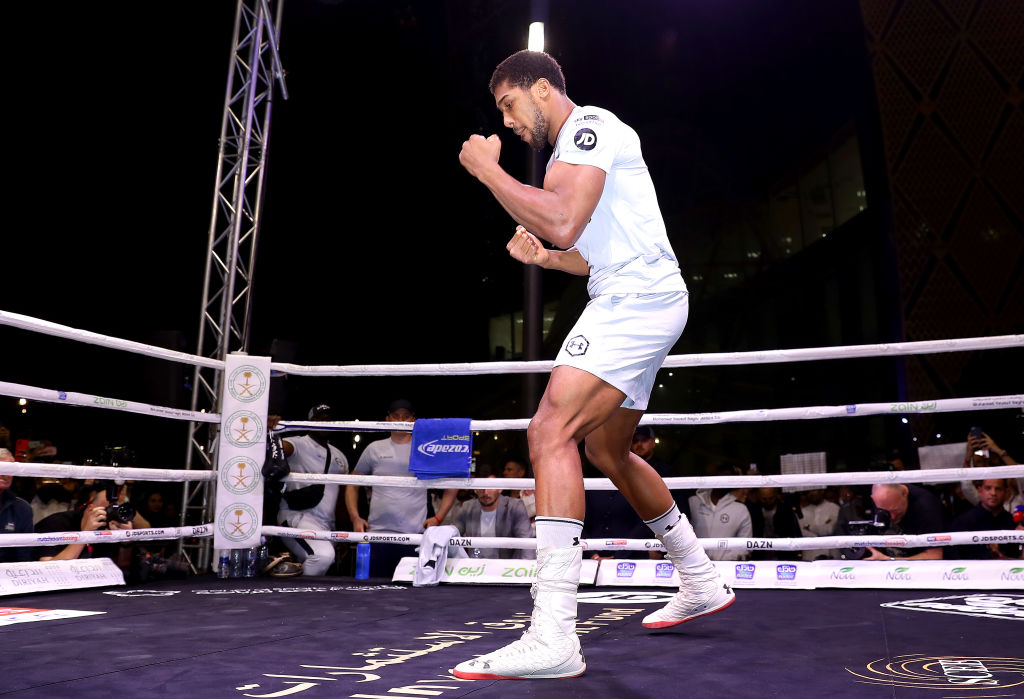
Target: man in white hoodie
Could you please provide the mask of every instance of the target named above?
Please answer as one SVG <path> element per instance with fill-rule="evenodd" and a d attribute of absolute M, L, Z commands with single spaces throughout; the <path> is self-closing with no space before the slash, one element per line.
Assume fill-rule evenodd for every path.
<path fill-rule="evenodd" d="M 748 509 L 743 503 L 739 502 L 728 488 L 698 490 L 696 495 L 690 496 L 689 505 L 692 526 L 698 538 L 720 539 L 725 538 L 750 538 L 752 534 L 752 525 Z M 707 550 L 708 556 L 714 560 L 744 560 L 749 556 L 745 550 L 712 548 Z M 716 471 L 716 475 L 740 475 L 737 469 L 727 466 L 720 466 Z"/>

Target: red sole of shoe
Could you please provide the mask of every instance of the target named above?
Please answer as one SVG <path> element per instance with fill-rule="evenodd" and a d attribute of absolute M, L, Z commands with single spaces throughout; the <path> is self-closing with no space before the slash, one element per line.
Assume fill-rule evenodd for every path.
<path fill-rule="evenodd" d="M 541 679 L 570 679 L 582 676 L 586 670 L 577 674 L 560 677 L 512 677 L 486 673 L 470 673 L 453 670 L 451 670 L 452 674 L 457 678 L 471 680 L 518 680 Z"/>
<path fill-rule="evenodd" d="M 736 601 L 736 596 L 732 596 L 734 597 L 726 604 L 716 609 L 685 619 L 678 621 L 642 623 L 643 628 L 656 629 L 665 628 L 678 625 L 705 616 L 716 613 L 725 609 L 732 605 Z"/>

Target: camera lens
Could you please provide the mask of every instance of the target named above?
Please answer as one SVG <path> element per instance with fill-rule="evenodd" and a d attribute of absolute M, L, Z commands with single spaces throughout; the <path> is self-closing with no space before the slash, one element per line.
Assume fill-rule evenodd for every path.
<path fill-rule="evenodd" d="M 125 504 L 113 505 L 108 506 L 106 510 L 107 522 L 115 521 L 124 524 L 130 523 L 134 519 L 136 512 L 136 508 L 130 503 L 123 503 Z"/>

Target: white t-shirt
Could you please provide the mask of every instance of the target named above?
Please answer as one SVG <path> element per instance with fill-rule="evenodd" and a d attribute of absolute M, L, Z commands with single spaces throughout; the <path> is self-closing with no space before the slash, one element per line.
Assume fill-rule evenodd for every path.
<path fill-rule="evenodd" d="M 731 493 L 723 496 L 715 503 L 711 502 L 710 491 L 702 489 L 688 499 L 691 515 L 691 523 L 697 537 L 714 539 L 729 538 L 748 538 L 752 536 L 752 525 L 748 510 L 745 505 L 737 501 Z M 714 548 L 706 551 L 711 560 L 744 560 L 748 557 L 746 551 L 735 549 L 722 549 Z"/>
<path fill-rule="evenodd" d="M 371 493 L 368 524 L 371 532 L 412 533 L 422 533 L 427 514 L 427 490 L 423 489 L 384 486 L 374 487 Z M 397 444 L 389 437 L 369 444 L 362 453 L 354 470 L 355 474 L 366 475 L 410 477 L 409 466 L 411 443 Z"/>
<path fill-rule="evenodd" d="M 481 510 L 480 517 L 480 537 L 496 537 L 496 521 L 497 509 L 488 512 Z M 499 558 L 499 549 L 478 549 L 477 552 L 479 558 Z"/>
<path fill-rule="evenodd" d="M 288 458 L 289 469 L 295 473 L 324 473 L 327 451 L 308 435 L 303 435 L 298 437 L 288 437 L 284 440 L 292 444 L 293 452 Z M 299 511 L 303 516 L 312 517 L 323 530 L 333 530 L 335 522 L 335 514 L 340 486 L 327 484 L 324 489 L 324 496 L 318 505 L 308 510 Z M 345 455 L 333 445 L 329 445 L 331 450 L 331 463 L 327 472 L 335 474 L 348 474 L 349 465 Z M 289 521 L 289 516 L 295 513 L 288 508 L 287 502 L 282 498 L 278 518 L 280 522 Z M 311 484 L 299 483 L 285 483 L 285 491 L 297 489 Z"/>
<path fill-rule="evenodd" d="M 803 516 L 800 522 L 803 537 L 813 537 L 832 536 L 836 534 L 836 528 L 838 520 L 839 506 L 831 501 L 825 500 L 816 505 L 809 504 L 801 508 Z M 838 549 L 808 549 L 803 551 L 803 560 L 812 561 L 820 557 L 833 558 L 838 558 Z"/>
<path fill-rule="evenodd" d="M 590 265 L 588 289 L 591 298 L 605 294 L 669 292 L 686 290 L 675 255 L 669 242 L 652 180 L 642 154 L 639 138 L 635 131 L 606 109 L 576 106 L 572 111 L 559 132 L 548 167 L 559 161 L 575 165 L 592 165 L 606 172 L 604 190 L 591 219 L 573 246 Z"/>

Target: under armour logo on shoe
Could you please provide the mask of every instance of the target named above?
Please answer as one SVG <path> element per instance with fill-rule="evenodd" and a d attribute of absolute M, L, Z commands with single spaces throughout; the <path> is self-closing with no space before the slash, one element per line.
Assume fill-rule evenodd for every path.
<path fill-rule="evenodd" d="M 574 537 L 573 540 L 572 546 L 579 546 L 580 543 L 579 538 L 580 537 Z"/>

